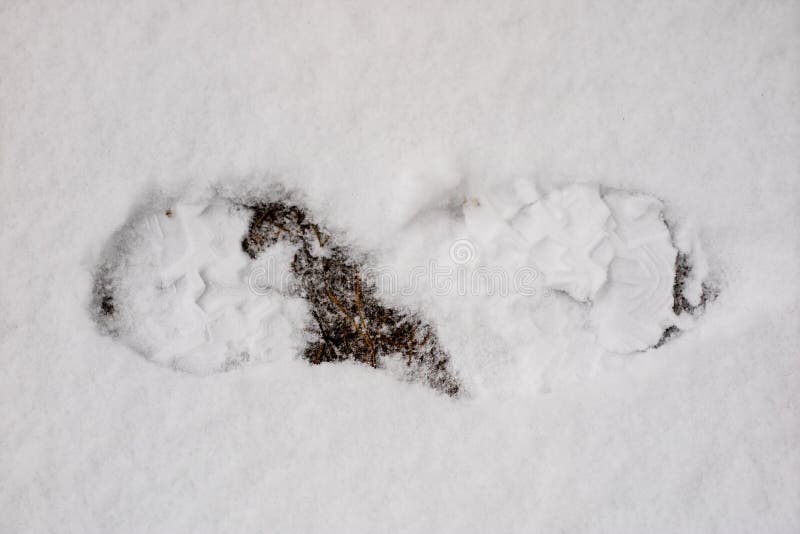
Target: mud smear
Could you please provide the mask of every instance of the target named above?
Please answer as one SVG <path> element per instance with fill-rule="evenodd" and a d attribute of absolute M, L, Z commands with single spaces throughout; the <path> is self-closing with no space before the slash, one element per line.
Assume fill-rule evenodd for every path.
<path fill-rule="evenodd" d="M 673 312 L 678 316 L 685 313 L 697 318 L 706 311 L 707 305 L 715 300 L 719 294 L 719 290 L 707 281 L 702 281 L 699 302 L 695 305 L 691 304 L 685 295 L 686 282 L 693 278 L 693 264 L 689 254 L 679 250 L 675 259 L 673 290 Z M 672 325 L 665 330 L 660 340 L 652 348 L 658 348 L 679 336 L 683 332 L 677 325 Z"/>
<path fill-rule="evenodd" d="M 385 366 L 388 358 L 401 361 L 408 379 L 425 383 L 436 390 L 454 397 L 462 390 L 459 382 L 450 369 L 450 358 L 439 342 L 434 328 L 416 313 L 386 306 L 378 298 L 374 284 L 361 276 L 365 269 L 348 247 L 340 243 L 310 218 L 306 210 L 296 205 L 281 201 L 255 203 L 247 206 L 253 213 L 247 233 L 242 242 L 242 249 L 254 260 L 269 247 L 282 241 L 298 247 L 290 266 L 297 283 L 292 291 L 307 301 L 314 321 L 308 327 L 311 339 L 303 351 L 303 357 L 312 364 L 352 360 L 377 368 Z"/>

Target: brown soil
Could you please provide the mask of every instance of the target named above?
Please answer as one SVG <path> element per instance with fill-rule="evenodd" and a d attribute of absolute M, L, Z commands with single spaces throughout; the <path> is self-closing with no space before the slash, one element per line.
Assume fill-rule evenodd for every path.
<path fill-rule="evenodd" d="M 297 282 L 296 292 L 308 302 L 313 320 L 308 328 L 312 339 L 304 349 L 303 357 L 313 364 L 353 360 L 375 367 L 382 367 L 387 358 L 395 358 L 402 362 L 410 379 L 420 381 L 447 395 L 454 396 L 460 392 L 459 382 L 449 368 L 449 356 L 439 343 L 434 328 L 416 313 L 386 306 L 379 299 L 374 285 L 362 277 L 362 265 L 347 247 L 336 243 L 329 233 L 313 222 L 303 208 L 281 201 L 258 203 L 248 206 L 253 212 L 248 231 L 242 242 L 242 248 L 251 258 L 255 258 L 270 246 L 282 241 L 298 246 L 291 267 Z"/>

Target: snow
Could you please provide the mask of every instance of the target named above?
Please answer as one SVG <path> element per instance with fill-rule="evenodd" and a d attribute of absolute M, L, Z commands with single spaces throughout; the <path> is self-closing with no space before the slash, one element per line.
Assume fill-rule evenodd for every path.
<path fill-rule="evenodd" d="M 594 297 L 607 280 L 607 268 L 614 255 L 614 251 L 608 241 L 607 222 L 612 213 L 600 197 L 598 186 L 572 185 L 549 193 L 547 197 L 525 209 L 512 222 L 514 229 L 535 244 L 528 261 L 539 269 L 545 278 L 545 283 L 552 288 L 563 291 L 575 299 L 584 301 Z"/>
<path fill-rule="evenodd" d="M 609 241 L 612 252 L 607 283 L 591 308 L 591 320 L 598 335 L 598 342 L 607 349 L 621 353 L 632 352 L 654 346 L 659 342 L 665 330 L 678 322 L 673 309 L 675 273 L 677 250 L 673 247 L 670 233 L 662 217 L 662 204 L 654 198 L 622 192 L 611 192 L 605 198 L 612 210 L 615 227 L 610 231 Z M 703 278 L 692 279 L 689 297 L 699 305 L 702 288 Z M 704 265 L 705 257 L 698 245 L 692 252 L 691 262 Z"/>
<path fill-rule="evenodd" d="M 102 330 L 107 331 L 154 362 L 179 370 L 201 375 L 219 372 L 243 365 L 280 359 L 289 359 L 302 348 L 303 327 L 308 313 L 301 299 L 287 296 L 280 292 L 281 272 L 287 272 L 290 258 L 278 251 L 253 266 L 240 246 L 247 227 L 250 213 L 218 197 L 208 202 L 174 203 L 169 207 L 140 214 L 113 237 L 106 257 L 102 259 L 98 281 L 111 309 L 97 320 Z M 263 282 L 279 282 L 251 289 L 259 272 Z"/>
<path fill-rule="evenodd" d="M 800 8 L 792 2 L 652 2 L 613 5 L 511 0 L 497 3 L 395 2 L 203 2 L 7 3 L 0 10 L 0 238 L 3 282 L 0 286 L 0 532 L 323 532 L 486 532 L 795 532 L 800 530 L 798 306 L 800 163 L 798 156 Z M 720 295 L 685 333 L 657 349 L 622 355 L 599 346 L 591 312 L 611 286 L 583 286 L 592 304 L 546 288 L 544 275 L 533 280 L 536 295 L 440 292 L 427 281 L 385 298 L 425 312 L 471 394 L 454 400 L 359 364 L 310 365 L 273 343 L 261 360 L 221 373 L 184 373 L 146 361 L 133 348 L 99 331 L 90 310 L 95 271 L 116 231 L 145 213 L 164 213 L 165 199 L 194 199 L 196 191 L 249 196 L 277 181 L 298 193 L 323 222 L 406 284 L 414 267 L 435 262 L 458 273 L 499 266 L 512 271 L 527 259 L 515 243 L 491 238 L 510 218 L 572 184 L 601 184 L 605 203 L 611 190 L 650 195 L 662 206 L 677 248 L 700 259 L 688 291 L 696 296 L 706 276 L 718 284 Z M 147 342 L 164 333 L 140 323 L 131 332 Z M 222 333 L 245 342 L 254 339 L 234 321 Z M 455 262 L 450 248 L 461 239 L 475 247 Z M 473 197 L 485 203 L 452 204 Z M 274 342 L 283 336 L 258 330 Z"/>

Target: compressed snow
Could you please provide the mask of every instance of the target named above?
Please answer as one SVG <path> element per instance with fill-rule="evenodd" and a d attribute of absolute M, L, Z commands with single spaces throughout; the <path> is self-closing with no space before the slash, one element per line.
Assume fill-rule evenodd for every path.
<path fill-rule="evenodd" d="M 597 333 L 599 343 L 609 350 L 622 353 L 643 350 L 658 343 L 667 328 L 674 325 L 676 321 L 673 310 L 673 288 L 675 276 L 675 262 L 677 251 L 673 246 L 670 234 L 661 216 L 662 204 L 656 199 L 619 192 L 612 192 L 603 197 L 613 213 L 613 229 L 610 233 L 610 241 L 613 247 L 613 258 L 609 267 L 608 283 L 594 300 L 591 312 L 591 320 Z M 697 250 L 694 257 L 701 257 Z"/>
<path fill-rule="evenodd" d="M 547 197 L 525 209 L 515 217 L 512 223 L 513 228 L 532 244 L 530 251 L 530 260 L 543 273 L 547 285 L 555 289 L 564 291 L 578 301 L 593 298 L 606 281 L 608 265 L 614 253 L 608 239 L 607 222 L 611 214 L 608 208 L 601 198 L 597 186 L 573 185 L 550 193 Z"/>
<path fill-rule="evenodd" d="M 0 357 L 0 532 L 291 532 L 799 532 L 800 468 L 798 281 L 800 90 L 800 6 L 791 2 L 592 3 L 535 1 L 465 2 L 141 2 L 6 2 L 0 10 Z M 269 362 L 201 376 L 150 364 L 129 346 L 99 333 L 91 309 L 94 269 L 106 260 L 108 238 L 142 212 L 169 208 L 159 201 L 208 187 L 250 192 L 277 181 L 302 192 L 309 208 L 375 263 L 395 269 L 399 285 L 432 259 L 460 274 L 528 261 L 504 240 L 480 239 L 471 221 L 507 221 L 527 206 L 570 184 L 603 184 L 601 199 L 616 190 L 652 195 L 661 201 L 678 250 L 690 255 L 695 271 L 683 294 L 699 305 L 703 278 L 718 282 L 719 296 L 689 330 L 655 350 L 619 355 L 599 346 L 592 315 L 606 285 L 585 303 L 533 279 L 535 294 L 439 293 L 427 282 L 385 298 L 423 311 L 467 383 L 471 396 L 455 400 L 357 364 L 311 366 L 283 351 Z M 506 185 L 520 179 L 539 188 L 509 203 Z M 449 250 L 467 239 L 475 252 L 465 264 L 453 261 Z M 471 208 L 492 208 L 498 214 L 471 220 Z M 707 256 L 704 268 L 694 252 L 698 243 Z"/>
<path fill-rule="evenodd" d="M 590 323 L 600 345 L 613 352 L 626 353 L 644 350 L 657 345 L 666 329 L 679 322 L 672 310 L 676 252 L 671 235 L 662 215 L 663 207 L 661 202 L 645 194 L 613 191 L 601 196 L 598 185 L 577 184 L 554 190 L 540 198 L 533 183 L 525 182 L 526 196 L 515 193 L 522 181 L 518 180 L 505 186 L 505 193 L 490 195 L 477 193 L 463 206 L 467 232 L 484 249 L 489 251 L 488 257 L 501 264 L 506 271 L 518 273 L 527 266 L 535 267 L 534 278 L 539 275 L 542 288 L 563 291 L 572 298 L 590 303 Z M 708 274 L 707 264 L 695 237 L 690 250 L 692 261 L 699 263 L 686 287 L 695 302 L 700 297 L 697 293 Z M 684 229 L 684 241 L 692 239 Z"/>
<path fill-rule="evenodd" d="M 221 199 L 193 204 L 176 203 L 165 209 L 140 215 L 114 239 L 120 241 L 103 269 L 100 283 L 107 286 L 113 317 L 99 317 L 101 323 L 123 341 L 156 363 L 196 374 L 207 374 L 228 370 L 243 364 L 292 358 L 301 348 L 303 326 L 308 314 L 301 299 L 284 296 L 280 289 L 280 282 L 287 282 L 288 260 L 270 256 L 263 259 L 261 280 L 253 277 L 260 273 L 241 249 L 241 241 L 247 227 L 249 212 Z"/>

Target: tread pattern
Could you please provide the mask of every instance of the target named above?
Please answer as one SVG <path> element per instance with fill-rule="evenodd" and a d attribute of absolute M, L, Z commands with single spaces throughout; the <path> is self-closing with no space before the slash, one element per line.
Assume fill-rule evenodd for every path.
<path fill-rule="evenodd" d="M 121 339 L 155 363 L 194 374 L 203 375 L 224 371 L 248 362 L 269 359 L 275 354 L 293 354 L 297 351 L 298 323 L 304 320 L 305 309 L 300 301 L 277 293 L 266 295 L 253 293 L 248 284 L 251 262 L 241 250 L 240 240 L 247 228 L 248 213 L 238 213 L 236 207 L 225 201 L 200 204 L 179 204 L 163 212 L 150 214 L 133 222 L 122 237 L 128 245 L 127 251 L 111 268 L 108 275 L 114 285 L 115 315 L 113 329 Z"/>
<path fill-rule="evenodd" d="M 610 263 L 608 285 L 598 294 L 591 311 L 591 321 L 601 345 L 611 351 L 625 353 L 644 350 L 657 344 L 665 329 L 674 324 L 675 318 L 672 308 L 673 300 L 672 290 L 675 273 L 674 268 L 677 251 L 672 245 L 669 231 L 661 218 L 662 204 L 654 198 L 620 192 L 607 194 L 605 198 L 613 213 L 614 228 L 610 234 L 615 253 L 614 260 Z"/>
<path fill-rule="evenodd" d="M 609 241 L 608 223 L 612 214 L 601 198 L 597 187 L 588 185 L 573 185 L 560 190 L 553 191 L 543 199 L 528 206 L 512 222 L 512 226 L 525 237 L 530 245 L 529 260 L 544 275 L 546 284 L 551 288 L 564 291 L 576 300 L 585 301 L 593 298 L 606 281 L 608 265 L 613 256 L 613 250 Z"/>

